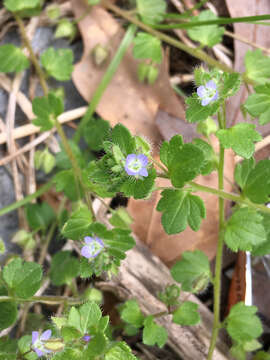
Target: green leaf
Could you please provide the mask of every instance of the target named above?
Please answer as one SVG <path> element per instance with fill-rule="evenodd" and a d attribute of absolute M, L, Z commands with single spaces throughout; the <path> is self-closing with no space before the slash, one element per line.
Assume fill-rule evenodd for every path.
<path fill-rule="evenodd" d="M 264 213 L 259 214 L 263 217 L 262 224 L 265 230 L 267 240 L 261 244 L 258 245 L 253 247 L 252 251 L 252 255 L 259 256 L 267 255 L 270 254 L 270 215 L 265 213 Z"/>
<path fill-rule="evenodd" d="M 270 354 L 263 351 L 259 351 L 253 358 L 252 360 L 270 360 Z"/>
<path fill-rule="evenodd" d="M 18 272 L 21 270 L 22 266 L 22 259 L 20 258 L 14 258 L 13 260 L 3 267 L 3 278 L 9 288 L 13 288 L 15 287 L 16 279 Z"/>
<path fill-rule="evenodd" d="M 158 297 L 162 302 L 166 304 L 167 308 L 169 306 L 178 306 L 179 304 L 180 289 L 178 285 L 173 284 L 166 286 L 166 287 L 163 291 L 158 293 Z"/>
<path fill-rule="evenodd" d="M 185 301 L 173 314 L 173 322 L 180 325 L 184 326 L 189 325 L 195 325 L 199 323 L 200 321 L 200 316 L 198 312 L 198 304 L 195 303 L 190 301 Z"/>
<path fill-rule="evenodd" d="M 105 360 L 137 360 L 137 359 L 132 353 L 130 348 L 126 343 L 122 342 L 119 342 L 111 348 L 109 350 L 105 355 Z"/>
<path fill-rule="evenodd" d="M 68 19 L 65 18 L 61 20 L 60 21 L 57 26 L 54 36 L 56 38 L 60 38 L 67 37 L 71 41 L 73 40 L 76 34 L 77 30 L 75 24 Z"/>
<path fill-rule="evenodd" d="M 102 316 L 101 310 L 100 309 L 98 305 L 94 302 L 88 302 L 84 304 L 79 308 L 79 309 L 82 333 L 88 333 L 89 328 L 93 326 L 96 326 L 100 320 Z"/>
<path fill-rule="evenodd" d="M 240 123 L 228 129 L 222 129 L 217 131 L 216 135 L 221 143 L 225 148 L 233 148 L 234 152 L 243 157 L 249 159 L 253 154 L 255 150 L 254 142 L 260 141 L 262 138 L 260 134 L 254 130 L 256 126 L 252 124 L 244 123 Z"/>
<path fill-rule="evenodd" d="M 28 68 L 30 63 L 29 62 L 28 58 L 26 57 L 21 49 L 17 47 L 12 44 L 8 44 L 0 46 L 0 72 L 6 73 L 13 72 L 20 72 Z"/>
<path fill-rule="evenodd" d="M 85 140 L 89 146 L 91 150 L 98 151 L 102 149 L 103 147 L 103 142 L 109 135 L 110 126 L 109 122 L 100 118 L 99 119 L 95 119 L 93 118 L 88 122 L 84 128 L 84 130 L 83 135 Z"/>
<path fill-rule="evenodd" d="M 54 285 L 59 286 L 66 284 L 70 284 L 73 278 L 75 278 L 79 273 L 79 262 L 77 258 L 73 257 L 69 251 L 62 251 L 57 253 L 53 256 L 51 265 L 50 276 L 51 280 Z"/>
<path fill-rule="evenodd" d="M 163 0 L 136 0 L 138 12 L 142 19 L 145 23 L 153 24 L 160 23 L 163 19 L 166 12 L 166 2 Z"/>
<path fill-rule="evenodd" d="M 110 223 L 115 227 L 126 229 L 130 229 L 130 225 L 132 224 L 133 220 L 127 210 L 123 207 L 119 207 L 115 212 L 113 212 L 112 216 L 109 220 Z"/>
<path fill-rule="evenodd" d="M 49 75 L 60 81 L 65 81 L 70 80 L 73 69 L 73 53 L 71 49 L 55 49 L 51 47 L 42 53 L 41 57 L 41 61 L 42 65 L 45 69 Z"/>
<path fill-rule="evenodd" d="M 17 318 L 17 306 L 15 302 L 0 302 L 0 331 L 5 329 L 12 325 L 16 320 Z M 1 295 L 7 295 L 2 288 L 0 291 Z"/>
<path fill-rule="evenodd" d="M 244 342 L 252 340 L 257 338 L 261 335 L 263 331 L 261 323 L 259 319 L 255 314 L 257 312 L 257 308 L 254 306 L 246 306 L 243 302 L 239 302 L 231 308 L 230 312 L 228 316 L 225 321 L 226 323 L 226 328 L 229 334 L 233 340 L 240 342 Z"/>
<path fill-rule="evenodd" d="M 60 143 L 61 151 L 56 154 L 56 164 L 60 169 L 67 170 L 72 168 L 72 165 L 69 158 L 64 149 L 62 143 Z M 81 150 L 78 145 L 71 140 L 68 140 L 69 145 L 71 148 L 73 155 L 75 158 L 80 168 L 84 168 L 86 166 L 86 162 L 81 151 Z"/>
<path fill-rule="evenodd" d="M 205 160 L 204 153 L 198 146 L 188 143 L 182 146 L 180 150 L 176 151 L 172 156 L 172 159 L 170 163 L 169 170 L 169 174 L 172 184 L 176 187 L 180 188 L 184 186 L 186 182 L 192 180 L 199 175 L 202 168 Z"/>
<path fill-rule="evenodd" d="M 208 117 L 205 121 L 199 122 L 197 125 L 197 133 L 202 134 L 207 137 L 211 134 L 215 134 L 218 129 L 216 122 L 210 117 Z"/>
<path fill-rule="evenodd" d="M 144 179 L 136 179 L 132 177 L 129 177 L 124 183 L 121 187 L 121 191 L 128 197 L 132 196 L 136 199 L 141 199 L 149 197 L 154 187 L 156 176 L 156 172 L 154 168 L 148 170 L 148 176 L 143 178 Z"/>
<path fill-rule="evenodd" d="M 89 230 L 89 227 L 93 221 L 91 212 L 88 209 L 86 205 L 82 205 L 79 209 L 72 213 L 70 217 L 66 223 L 64 225 L 61 232 L 62 232 L 63 236 L 69 239 L 75 240 L 79 240 L 81 239 L 88 234 Z"/>
<path fill-rule="evenodd" d="M 223 79 L 223 86 L 220 94 L 223 99 L 225 99 L 234 95 L 235 94 L 236 94 L 240 87 L 241 83 L 241 78 L 239 73 L 223 73 L 222 77 Z"/>
<path fill-rule="evenodd" d="M 80 331 L 79 331 L 75 328 L 71 326 L 63 326 L 61 329 L 61 335 L 63 338 L 64 342 L 67 342 L 80 338 L 82 334 L 81 333 Z"/>
<path fill-rule="evenodd" d="M 270 118 L 270 84 L 265 84 L 267 85 L 261 85 L 254 88 L 255 92 L 249 96 L 244 105 L 244 109 L 246 109 L 248 113 L 254 117 L 258 117 L 259 119 L 259 124 L 264 125 L 268 123 Z"/>
<path fill-rule="evenodd" d="M 83 194 L 83 191 L 79 183 L 78 184 L 78 179 L 75 177 L 73 169 L 69 169 L 71 170 L 64 170 L 57 173 L 54 177 L 54 181 L 56 184 L 56 191 L 63 191 L 66 196 L 72 201 L 75 201 L 81 198 Z"/>
<path fill-rule="evenodd" d="M 97 357 L 97 356 L 102 354 L 105 352 L 107 343 L 107 340 L 104 334 L 100 333 L 97 333 L 91 340 L 88 345 L 84 353 L 84 359 L 88 359 L 89 356 L 91 360 L 92 357 Z"/>
<path fill-rule="evenodd" d="M 4 5 L 6 8 L 8 10 L 12 12 L 17 12 L 25 10 L 33 9 L 40 5 L 40 0 L 4 0 Z"/>
<path fill-rule="evenodd" d="M 234 173 L 234 178 L 236 182 L 240 187 L 242 189 L 245 187 L 246 183 L 246 182 L 251 171 L 254 167 L 255 165 L 255 161 L 253 157 L 249 158 L 251 159 L 246 159 L 236 165 Z"/>
<path fill-rule="evenodd" d="M 31 349 L 32 341 L 32 336 L 28 335 L 24 335 L 26 336 L 21 337 L 18 342 L 18 347 L 20 354 L 24 354 L 28 352 L 31 352 L 25 356 L 23 356 L 23 359 L 31 360 L 35 360 L 39 358 L 38 357 L 37 355 L 34 351 L 30 351 Z"/>
<path fill-rule="evenodd" d="M 81 317 L 79 311 L 76 307 L 72 306 L 69 312 L 68 319 L 68 323 L 67 321 L 68 326 L 72 327 L 76 329 L 82 333 L 81 324 Z"/>
<path fill-rule="evenodd" d="M 193 94 L 193 95 L 189 97 L 186 99 L 186 103 L 188 107 L 186 111 L 186 118 L 188 122 L 193 123 L 201 121 L 207 120 L 208 117 L 213 115 L 218 111 L 219 107 L 219 102 L 217 101 L 213 102 L 206 106 L 202 106 L 200 100 L 197 95 L 198 94 Z"/>
<path fill-rule="evenodd" d="M 85 358 L 83 356 L 81 349 L 79 349 L 72 347 L 73 348 L 69 347 L 66 346 L 64 350 L 60 352 L 55 354 L 52 358 L 52 360 L 85 360 Z"/>
<path fill-rule="evenodd" d="M 252 202 L 257 203 L 264 203 L 268 202 L 270 191 L 270 160 L 266 159 L 258 162 L 255 167 L 255 168 L 251 170 L 248 176 L 244 189 L 243 188 L 244 195 L 248 197 Z"/>
<path fill-rule="evenodd" d="M 249 50 L 246 52 L 245 56 L 246 76 L 253 81 L 258 84 L 264 84 L 270 81 L 270 59 L 268 56 L 264 55 L 260 49 L 258 49 L 253 51 Z"/>
<path fill-rule="evenodd" d="M 183 291 L 195 292 L 201 289 L 199 287 L 207 286 L 211 275 L 210 266 L 208 258 L 203 252 L 197 250 L 193 252 L 189 251 L 185 251 L 182 255 L 181 260 L 176 263 L 171 269 L 171 274 L 175 281 L 181 283 Z"/>
<path fill-rule="evenodd" d="M 83 257 L 80 260 L 80 267 L 79 274 L 80 272 L 80 277 L 84 279 L 85 278 L 90 278 L 93 274 L 93 269 L 89 265 L 88 259 L 87 259 Z"/>
<path fill-rule="evenodd" d="M 134 327 L 138 328 L 142 327 L 144 319 L 144 317 L 137 302 L 137 301 L 132 299 L 125 302 L 121 310 L 121 319 L 129 324 L 133 325 Z"/>
<path fill-rule="evenodd" d="M 248 208 L 241 208 L 233 213 L 227 224 L 225 231 L 225 241 L 227 245 L 231 250 L 236 251 L 241 250 L 248 251 L 252 251 L 254 247 L 260 245 L 266 241 L 266 233 L 262 221 L 263 219 L 261 215 L 255 211 Z"/>
<path fill-rule="evenodd" d="M 36 231 L 37 230 L 42 230 L 46 229 L 55 218 L 55 214 L 53 210 L 49 204 L 45 202 L 40 203 L 42 204 L 27 204 L 26 207 L 26 215 L 27 221 L 32 230 Z"/>
<path fill-rule="evenodd" d="M 17 358 L 16 354 L 17 352 L 17 344 L 16 340 L 8 338 L 7 336 L 4 336 L 0 338 L 0 360 L 16 360 Z"/>
<path fill-rule="evenodd" d="M 34 295 L 40 287 L 42 278 L 42 269 L 40 265 L 36 263 L 32 262 L 25 262 L 24 264 L 20 258 L 16 258 L 6 265 L 3 270 L 3 277 L 9 288 L 13 289 L 18 297 L 24 298 L 28 298 Z"/>
<path fill-rule="evenodd" d="M 202 217 L 205 218 L 206 214 L 204 203 L 200 197 L 192 195 L 188 192 L 180 190 L 175 190 L 167 189 L 162 192 L 162 198 L 159 202 L 157 206 L 157 211 L 162 211 L 162 224 L 167 234 L 175 234 L 184 231 L 188 223 L 192 230 L 197 231 L 200 227 Z"/>
<path fill-rule="evenodd" d="M 36 263 L 32 262 L 26 262 L 24 263 L 23 263 L 21 268 L 16 273 L 16 277 L 13 282 L 15 292 L 18 297 L 26 299 L 34 295 L 40 287 L 41 286 L 42 276 L 42 269 L 40 265 Z"/>
<path fill-rule="evenodd" d="M 222 37 L 224 33 L 224 27 L 218 27 L 220 26 L 213 24 L 215 25 L 207 25 L 188 28 L 187 31 L 188 34 L 192 40 L 200 42 L 201 45 L 206 46 L 212 47 L 222 41 Z M 203 11 L 197 16 L 192 17 L 191 20 L 192 22 L 203 21 L 215 20 L 219 18 L 210 10 L 206 10 L 204 11 Z"/>
<path fill-rule="evenodd" d="M 201 139 L 197 138 L 196 137 L 193 141 L 194 144 L 203 151 L 204 157 L 204 161 L 203 165 L 200 170 L 201 174 L 203 175 L 207 175 L 211 173 L 216 167 L 216 156 L 214 151 L 211 145 L 210 145 L 205 141 Z"/>
<path fill-rule="evenodd" d="M 125 156 L 129 154 L 131 154 L 135 152 L 135 141 L 133 137 L 131 135 L 129 131 L 125 126 L 121 124 L 117 124 L 113 129 L 111 134 L 112 140 L 113 143 L 119 146 L 121 150 Z"/>
<path fill-rule="evenodd" d="M 54 125 L 56 119 L 64 110 L 64 105 L 62 99 L 58 96 L 51 92 L 46 96 L 40 97 L 36 97 L 33 101 L 33 111 L 37 118 L 33 120 L 33 124 L 40 127 L 40 131 L 46 131 L 51 129 Z"/>
<path fill-rule="evenodd" d="M 161 43 L 160 39 L 149 34 L 144 32 L 139 32 L 136 36 L 134 40 L 133 55 L 135 59 L 140 59 L 142 60 L 149 59 L 156 63 L 160 64 L 162 60 L 162 52 Z"/>
<path fill-rule="evenodd" d="M 143 336 L 143 343 L 147 345 L 153 346 L 156 344 L 161 348 L 164 346 L 167 341 L 168 337 L 168 333 L 167 333 L 166 329 L 161 326 L 157 325 L 155 321 L 154 320 L 153 316 L 149 316 L 145 319 L 144 323 Z"/>

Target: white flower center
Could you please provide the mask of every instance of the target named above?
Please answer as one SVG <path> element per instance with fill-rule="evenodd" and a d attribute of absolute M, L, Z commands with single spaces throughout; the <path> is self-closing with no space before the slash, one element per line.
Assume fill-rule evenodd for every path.
<path fill-rule="evenodd" d="M 128 168 L 131 170 L 136 172 L 140 170 L 142 167 L 141 161 L 137 159 L 134 160 L 133 160 L 128 164 Z"/>

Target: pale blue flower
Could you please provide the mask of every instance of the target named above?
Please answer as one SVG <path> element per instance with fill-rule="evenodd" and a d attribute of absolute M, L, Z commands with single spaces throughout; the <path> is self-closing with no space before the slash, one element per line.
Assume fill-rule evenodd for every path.
<path fill-rule="evenodd" d="M 37 331 L 33 331 L 32 334 L 32 347 L 33 349 L 36 353 L 38 357 L 40 357 L 47 353 L 51 353 L 51 350 L 46 349 L 43 343 L 50 339 L 52 333 L 51 330 L 45 330 L 39 337 L 39 332 Z"/>
<path fill-rule="evenodd" d="M 211 80 L 207 82 L 205 86 L 202 85 L 198 87 L 197 92 L 197 94 L 201 100 L 201 105 L 204 106 L 205 106 L 214 101 L 218 99 L 218 92 L 216 83 L 212 80 Z"/>
<path fill-rule="evenodd" d="M 84 341 L 88 343 L 91 339 L 91 336 L 87 334 L 85 334 L 82 338 Z"/>
<path fill-rule="evenodd" d="M 134 176 L 138 176 L 147 177 L 148 175 L 147 167 L 148 163 L 148 159 L 146 155 L 142 154 L 137 154 L 139 155 L 133 154 L 129 154 L 126 158 L 125 166 L 125 170 L 128 175 Z"/>
<path fill-rule="evenodd" d="M 100 238 L 96 237 L 90 237 L 88 236 L 84 238 L 85 245 L 81 250 L 81 255 L 88 259 L 90 258 L 94 258 L 102 251 L 104 247 L 104 243 L 103 242 Z"/>

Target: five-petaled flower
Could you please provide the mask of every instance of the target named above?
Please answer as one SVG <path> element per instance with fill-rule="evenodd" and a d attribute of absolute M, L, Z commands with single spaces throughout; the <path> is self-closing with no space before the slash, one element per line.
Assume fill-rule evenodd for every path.
<path fill-rule="evenodd" d="M 88 236 L 84 238 L 85 247 L 84 245 L 82 249 L 81 250 L 81 255 L 88 259 L 90 258 L 94 258 L 101 252 L 104 247 L 104 244 L 102 240 L 98 237 L 92 237 Z"/>
<path fill-rule="evenodd" d="M 147 167 L 148 163 L 148 159 L 146 155 L 142 154 L 137 154 L 139 155 L 133 154 L 129 154 L 126 158 L 125 166 L 125 170 L 128 175 L 137 176 L 147 177 L 148 175 Z"/>
<path fill-rule="evenodd" d="M 207 82 L 205 86 L 202 85 L 198 87 L 197 92 L 197 94 L 201 100 L 201 105 L 204 106 L 205 106 L 214 101 L 218 99 L 218 92 L 216 83 L 212 80 L 211 80 Z"/>
<path fill-rule="evenodd" d="M 46 349 L 44 345 L 44 344 L 51 336 L 51 330 L 45 330 L 39 337 L 39 332 L 37 331 L 33 331 L 32 334 L 32 347 L 38 356 L 39 357 L 40 357 L 47 353 L 51 353 L 51 350 Z"/>

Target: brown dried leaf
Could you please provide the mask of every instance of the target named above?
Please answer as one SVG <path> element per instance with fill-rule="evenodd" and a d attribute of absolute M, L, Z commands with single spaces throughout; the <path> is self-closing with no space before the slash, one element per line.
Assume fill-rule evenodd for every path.
<path fill-rule="evenodd" d="M 138 62 L 133 57 L 130 49 L 125 56 L 110 84 L 104 93 L 102 98 L 97 108 L 98 114 L 104 118 L 110 121 L 112 126 L 121 121 L 134 134 L 142 134 L 156 144 L 160 143 L 160 136 L 155 123 L 155 116 L 159 106 L 165 106 L 176 116 L 183 118 L 184 114 L 183 105 L 176 96 L 170 85 L 166 62 L 161 65 L 161 69 L 159 77 L 154 86 L 143 84 L 138 81 L 137 74 L 137 68 Z M 109 49 L 110 57 L 114 55 L 119 45 L 124 33 L 123 29 L 119 24 L 107 11 L 100 7 L 94 6 L 89 14 L 79 22 L 79 28 L 83 37 L 84 51 L 81 61 L 75 65 L 75 69 L 73 73 L 73 80 L 77 88 L 86 101 L 90 101 L 94 93 L 104 74 L 106 67 L 97 67 L 94 63 L 91 54 L 94 47 L 99 44 Z M 77 19 L 86 12 L 86 8 L 82 0 L 72 0 L 72 7 Z"/>

